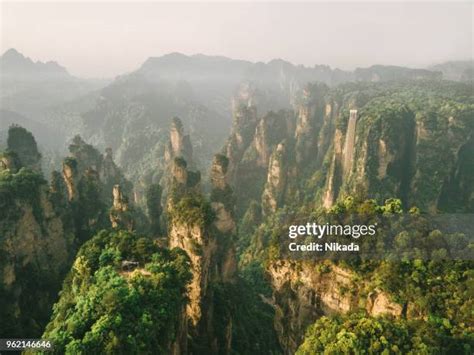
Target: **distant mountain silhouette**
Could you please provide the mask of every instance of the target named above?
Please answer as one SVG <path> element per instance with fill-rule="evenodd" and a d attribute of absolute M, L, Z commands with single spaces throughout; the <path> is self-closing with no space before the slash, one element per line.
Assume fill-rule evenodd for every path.
<path fill-rule="evenodd" d="M 465 81 L 474 80 L 474 60 L 467 60 L 465 61 L 450 61 L 431 66 L 429 69 L 439 71 L 443 73 L 443 79 L 458 81 Z"/>
<path fill-rule="evenodd" d="M 0 93 L 0 109 L 7 111 L 12 111 L 22 115 L 33 121 L 40 122 L 52 127 L 64 125 L 64 122 L 58 122 L 50 117 L 52 111 L 57 111 L 58 106 L 79 99 L 104 86 L 106 82 L 98 80 L 83 79 L 70 75 L 64 67 L 53 61 L 43 62 L 33 60 L 12 48 L 6 51 L 0 58 L 0 78 L 2 85 Z"/>
<path fill-rule="evenodd" d="M 32 77 L 45 77 L 49 76 L 62 77 L 70 77 L 70 76 L 66 69 L 57 63 L 53 61 L 44 62 L 38 61 L 35 62 L 28 57 L 26 57 L 15 49 L 11 48 L 4 53 L 0 58 L 0 71 L 2 76 L 19 76 L 23 78 Z"/>

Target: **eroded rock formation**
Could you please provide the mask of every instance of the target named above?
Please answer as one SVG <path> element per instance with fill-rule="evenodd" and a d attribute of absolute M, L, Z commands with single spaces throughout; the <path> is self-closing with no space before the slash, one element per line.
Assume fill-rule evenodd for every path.
<path fill-rule="evenodd" d="M 168 243 L 170 248 L 179 247 L 186 251 L 191 261 L 192 279 L 188 289 L 189 300 L 186 311 L 190 336 L 194 339 L 189 345 L 191 349 L 206 349 L 211 353 L 223 352 L 230 348 L 231 336 L 231 320 L 225 323 L 229 329 L 228 336 L 219 336 L 221 328 L 218 332 L 214 311 L 216 296 L 213 289 L 219 284 L 232 282 L 235 276 L 237 264 L 233 242 L 236 227 L 233 217 L 232 190 L 228 184 L 226 175 L 228 166 L 228 159 L 221 155 L 216 155 L 211 170 L 212 191 L 210 204 L 205 200 L 200 191 L 196 173 L 188 170 L 184 159 L 176 158 L 173 163 L 173 184 L 168 201 Z"/>
<path fill-rule="evenodd" d="M 277 207 L 281 207 L 285 194 L 287 174 L 287 155 L 285 143 L 281 143 L 277 145 L 270 159 L 267 176 L 267 181 L 262 196 L 262 205 L 264 214 L 268 215 L 276 211 Z"/>
<path fill-rule="evenodd" d="M 309 261 L 308 262 L 282 261 L 273 262 L 268 269 L 274 291 L 272 302 L 275 308 L 275 318 L 274 323 L 281 344 L 288 354 L 293 354 L 301 342 L 307 326 L 314 323 L 320 316 L 334 314 L 344 314 L 355 310 L 361 307 L 366 309 L 369 315 L 375 316 L 386 315 L 397 317 L 402 317 L 402 306 L 391 300 L 388 294 L 377 289 L 368 290 L 363 282 L 356 282 L 355 274 L 347 270 L 333 264 Z M 368 297 L 364 296 L 368 291 Z"/>
<path fill-rule="evenodd" d="M 235 208 L 234 204 L 235 200 L 232 189 L 227 182 L 228 165 L 230 161 L 224 156 L 219 154 L 215 156 L 212 164 L 210 177 L 212 186 L 211 199 L 211 206 L 215 214 L 215 219 L 213 224 L 218 233 L 217 239 L 219 240 L 216 260 L 221 280 L 224 282 L 232 282 L 235 277 L 237 269 L 237 260 L 235 252 L 234 241 L 236 236 Z"/>
<path fill-rule="evenodd" d="M 127 230 L 132 231 L 134 227 L 134 221 L 130 209 L 128 197 L 123 194 L 121 187 L 118 184 L 113 187 L 112 196 L 113 194 L 113 205 L 109 213 L 110 222 L 113 228 L 118 228 Z"/>
<path fill-rule="evenodd" d="M 184 127 L 182 121 L 178 117 L 174 117 L 171 124 L 170 133 L 170 139 L 166 148 L 165 153 L 165 159 L 168 163 L 173 159 L 178 157 L 183 158 L 191 167 L 193 164 L 193 151 L 191 143 L 190 136 L 184 134 Z"/>

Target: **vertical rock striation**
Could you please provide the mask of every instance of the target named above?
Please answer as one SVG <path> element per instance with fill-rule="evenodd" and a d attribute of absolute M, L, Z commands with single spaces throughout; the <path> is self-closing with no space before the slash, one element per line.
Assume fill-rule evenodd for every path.
<path fill-rule="evenodd" d="M 356 136 L 355 131 L 356 133 L 357 115 L 357 110 L 355 109 L 350 110 L 350 115 L 347 129 L 346 134 L 344 146 L 343 155 L 344 162 L 343 163 L 343 171 L 344 175 L 349 175 L 352 167 L 353 158 L 354 154 L 354 148 Z"/>
<path fill-rule="evenodd" d="M 116 184 L 113 188 L 112 194 L 113 196 L 113 204 L 109 214 L 110 221 L 113 228 L 120 229 L 124 229 L 132 231 L 134 227 L 134 223 L 129 204 L 128 197 L 124 196 L 120 185 Z"/>

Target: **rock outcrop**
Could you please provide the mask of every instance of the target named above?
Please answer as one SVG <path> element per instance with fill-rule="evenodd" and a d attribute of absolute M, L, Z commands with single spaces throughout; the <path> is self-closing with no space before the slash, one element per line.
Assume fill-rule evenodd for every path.
<path fill-rule="evenodd" d="M 354 152 L 354 148 L 356 135 L 355 134 L 356 130 L 357 118 L 357 110 L 354 109 L 350 110 L 350 115 L 347 128 L 344 147 L 343 154 L 343 171 L 344 175 L 350 174 L 352 167 Z"/>
<path fill-rule="evenodd" d="M 106 148 L 105 153 L 101 154 L 98 150 L 91 145 L 86 143 L 80 136 L 75 136 L 72 141 L 69 147 L 70 157 L 66 158 L 65 162 L 75 160 L 74 177 L 76 185 L 78 186 L 84 174 L 87 170 L 95 172 L 100 182 L 100 199 L 110 205 L 112 204 L 112 198 L 111 191 L 116 184 L 119 184 L 126 195 L 132 196 L 133 192 L 133 186 L 125 177 L 122 172 L 113 161 L 113 153 L 111 148 Z"/>
<path fill-rule="evenodd" d="M 7 151 L 0 154 L 0 172 L 5 170 L 9 170 L 10 172 L 15 173 L 18 169 L 20 165 L 20 163 L 17 156 L 14 152 L 10 151 Z"/>
<path fill-rule="evenodd" d="M 172 159 L 180 157 L 184 159 L 190 166 L 193 166 L 193 151 L 190 136 L 184 134 L 184 127 L 182 121 L 178 117 L 174 117 L 171 124 L 170 133 L 170 139 L 166 148 L 165 153 L 165 161 L 168 162 L 172 161 Z"/>
<path fill-rule="evenodd" d="M 75 159 L 64 159 L 62 167 L 62 173 L 64 180 L 65 185 L 67 189 L 68 195 L 68 201 L 74 201 L 78 199 L 77 187 L 78 181 L 79 175 L 78 177 L 77 162 Z"/>
<path fill-rule="evenodd" d="M 333 264 L 317 262 L 278 261 L 271 264 L 268 271 L 274 292 L 272 303 L 276 310 L 274 323 L 281 344 L 288 354 L 293 354 L 297 349 L 303 338 L 307 326 L 314 323 L 320 316 L 334 314 L 344 314 L 360 308 L 365 308 L 370 316 L 389 315 L 395 317 L 402 317 L 402 306 L 392 301 L 386 293 L 377 289 L 368 292 L 368 297 L 364 296 L 367 291 L 364 283 L 356 282 L 355 274 L 347 270 Z"/>
<path fill-rule="evenodd" d="M 235 213 L 235 200 L 232 189 L 227 182 L 228 178 L 227 176 L 229 160 L 224 156 L 219 154 L 215 156 L 212 164 L 210 177 L 212 186 L 211 197 L 211 206 L 215 215 L 215 219 L 213 224 L 217 231 L 218 236 L 217 255 L 216 261 L 218 269 L 219 276 L 222 282 L 232 282 L 236 276 L 237 266 L 237 261 L 234 243 L 236 236 L 236 223 L 234 219 Z"/>
<path fill-rule="evenodd" d="M 287 164 L 286 147 L 284 142 L 277 145 L 270 159 L 267 177 L 267 181 L 262 196 L 262 205 L 263 213 L 267 215 L 275 212 L 277 208 L 282 206 L 282 204 L 286 190 L 287 168 L 288 170 Z"/>
<path fill-rule="evenodd" d="M 216 295 L 214 291 L 215 285 L 225 284 L 235 279 L 237 262 L 233 245 L 236 229 L 234 218 L 232 190 L 227 182 L 227 175 L 228 162 L 227 158 L 221 155 L 216 155 L 211 170 L 212 191 L 210 204 L 205 200 L 200 191 L 196 173 L 188 170 L 186 163 L 183 158 L 175 158 L 173 163 L 172 174 L 173 185 L 168 200 L 168 243 L 170 248 L 178 247 L 186 251 L 191 261 L 192 279 L 188 289 L 188 296 L 189 300 L 186 310 L 188 321 L 189 335 L 193 340 L 189 345 L 191 352 L 205 349 L 211 353 L 225 352 L 230 349 L 231 335 L 231 322 L 230 318 L 225 324 L 229 331 L 225 333 L 229 336 L 220 336 L 222 329 L 217 329 L 215 310 Z"/>
<path fill-rule="evenodd" d="M 258 122 L 256 102 L 254 97 L 255 93 L 251 86 L 246 85 L 246 86 L 240 88 L 239 93 L 232 99 L 232 108 L 233 122 L 231 134 L 224 148 L 224 155 L 228 157 L 229 161 L 229 176 L 232 183 L 235 183 L 237 165 L 238 165 L 245 151 L 251 142 Z"/>
<path fill-rule="evenodd" d="M 127 229 L 125 230 L 132 231 L 134 228 L 134 222 L 130 208 L 129 204 L 128 197 L 123 195 L 120 185 L 116 184 L 114 187 L 112 192 L 113 198 L 113 205 L 109 213 L 110 223 L 111 221 L 112 228 Z"/>
<path fill-rule="evenodd" d="M 64 212 L 58 211 L 52 195 L 46 183 L 38 173 L 22 170 L 9 176 L 3 175 L 11 181 L 8 186 L 4 185 L 0 194 L 0 255 L 0 302 L 3 306 L 0 312 L 0 333 L 4 336 L 17 337 L 40 336 L 68 267 L 70 261 L 74 254 L 74 247 L 76 240 L 71 220 Z M 21 185 L 22 195 L 18 194 L 16 187 Z"/>
<path fill-rule="evenodd" d="M 17 168 L 26 167 L 38 172 L 41 172 L 41 155 L 38 149 L 36 140 L 32 133 L 20 126 L 16 125 L 9 126 L 7 145 L 8 150 L 15 153 L 17 158 Z"/>
<path fill-rule="evenodd" d="M 326 151 L 318 150 L 325 148 L 326 142 L 325 131 L 329 122 L 327 118 L 331 118 L 331 110 L 327 108 L 326 98 L 329 88 L 323 84 L 308 84 L 302 91 L 296 105 L 295 109 L 297 117 L 296 120 L 296 126 L 294 131 L 295 145 L 295 155 L 296 163 L 300 172 L 304 172 L 307 167 L 314 167 L 322 161 L 321 155 L 323 157 Z"/>
<path fill-rule="evenodd" d="M 212 271 L 211 262 L 216 249 L 216 241 L 210 236 L 208 232 L 203 226 L 196 224 L 188 224 L 172 221 L 169 230 L 169 248 L 178 247 L 186 251 L 190 258 L 193 276 L 188 293 L 189 301 L 187 307 L 187 315 L 190 321 L 192 327 L 197 327 L 203 316 L 203 308 L 206 302 L 208 294 L 208 288 Z"/>
<path fill-rule="evenodd" d="M 213 320 L 208 312 L 212 304 L 212 292 L 210 284 L 216 272 L 215 261 L 215 256 L 217 248 L 217 242 L 215 236 L 210 233 L 209 213 L 201 196 L 188 187 L 186 169 L 186 165 L 178 164 L 175 160 L 173 171 L 179 174 L 173 176 L 173 187 L 168 200 L 168 214 L 169 218 L 168 231 L 168 243 L 170 248 L 178 247 L 184 250 L 190 258 L 192 274 L 192 279 L 187 292 L 189 300 L 186 307 L 186 313 L 188 320 L 188 334 L 194 338 L 201 338 L 205 328 L 209 331 L 207 324 Z M 204 347 L 210 349 L 211 345 L 208 341 L 204 341 Z"/>
<path fill-rule="evenodd" d="M 330 162 L 328 173 L 326 179 L 326 184 L 322 200 L 322 203 L 325 208 L 330 208 L 336 200 L 339 194 L 339 191 L 342 184 L 343 168 L 343 150 L 342 146 L 343 142 L 343 134 L 340 129 L 336 129 L 334 136 L 333 150 Z"/>

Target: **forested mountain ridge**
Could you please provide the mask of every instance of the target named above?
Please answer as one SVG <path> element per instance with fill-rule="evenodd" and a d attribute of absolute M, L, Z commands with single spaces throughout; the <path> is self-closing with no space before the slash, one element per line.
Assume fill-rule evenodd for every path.
<path fill-rule="evenodd" d="M 2 305 L 2 325 L 6 326 L 1 331 L 6 336 L 40 336 L 49 317 L 49 309 L 55 301 L 63 279 L 70 267 L 78 248 L 100 229 L 111 226 L 108 207 L 112 205 L 114 187 L 122 186 L 125 193 L 131 193 L 132 187 L 114 163 L 110 151 L 103 155 L 77 136 L 70 146 L 70 156 L 64 159 L 61 173 L 54 170 L 48 183 L 41 170 L 41 161 L 42 157 L 32 134 L 22 127 L 11 125 L 8 131 L 7 149 L 0 154 L 0 193 L 1 197 L 0 234 L 1 269 L 0 278 L 0 301 Z M 139 211 L 132 211 L 138 222 L 144 222 L 140 227 L 147 228 Z"/>
<path fill-rule="evenodd" d="M 295 104 L 297 93 L 309 82 L 318 81 L 333 86 L 344 82 L 363 81 L 374 81 L 381 82 L 405 79 L 440 79 L 439 73 L 426 70 L 389 66 L 374 66 L 349 72 L 322 66 L 307 67 L 294 65 L 282 60 L 273 60 L 267 63 L 255 63 L 223 57 L 200 55 L 187 56 L 179 53 L 173 53 L 162 56 L 149 58 L 137 71 L 119 77 L 101 91 L 95 107 L 83 113 L 84 137 L 99 147 L 112 147 L 116 153 L 117 160 L 130 178 L 136 182 L 140 176 L 148 176 L 153 173 L 148 167 L 163 156 L 169 118 L 175 116 L 180 117 L 187 131 L 192 135 L 196 162 L 201 170 L 207 170 L 214 152 L 218 150 L 231 127 L 229 101 L 243 91 L 254 91 L 253 98 L 262 114 L 270 110 L 291 109 Z"/>
<path fill-rule="evenodd" d="M 111 82 L 104 80 L 85 80 L 71 76 L 63 67 L 53 62 L 44 63 L 35 62 L 11 48 L 1 57 L 2 93 L 1 103 L 2 109 L 23 115 L 26 119 L 39 123 L 41 127 L 24 120 L 16 122 L 10 113 L 8 123 L 27 124 L 27 128 L 33 132 L 44 149 L 45 165 L 47 169 L 57 168 L 60 162 L 58 155 L 64 155 L 68 140 L 78 133 L 101 150 L 112 146 L 118 162 L 128 177 L 137 183 L 141 177 L 153 175 L 152 169 L 146 168 L 162 157 L 169 117 L 177 116 L 181 118 L 186 129 L 192 134 L 196 161 L 201 169 L 207 171 L 214 152 L 218 150 L 231 127 L 229 102 L 241 86 L 250 85 L 256 92 L 261 114 L 270 110 L 288 109 L 294 106 L 297 93 L 309 82 L 319 81 L 334 86 L 346 82 L 369 81 L 383 82 L 403 79 L 432 79 L 440 77 L 438 72 L 419 69 L 377 65 L 367 68 L 359 68 L 352 72 L 335 69 L 322 65 L 311 67 L 295 65 L 280 59 L 255 63 L 223 57 L 200 55 L 188 56 L 178 53 L 148 58 L 141 67 L 131 73 L 119 76 Z"/>
<path fill-rule="evenodd" d="M 58 169 L 61 162 L 61 158 L 66 153 L 68 140 L 77 134 L 81 134 L 82 126 L 80 113 L 88 109 L 96 97 L 95 91 L 107 84 L 107 80 L 84 79 L 73 76 L 61 65 L 53 61 L 46 62 L 34 61 L 12 48 L 5 52 L 0 58 L 0 81 L 1 85 L 0 98 L 0 149 L 3 149 L 2 141 L 6 140 L 8 127 L 12 124 L 17 124 L 26 128 L 34 134 L 43 154 L 43 167 L 47 173 L 54 169 Z"/>
<path fill-rule="evenodd" d="M 324 67 L 306 68 L 278 60 L 266 64 L 211 57 L 174 54 L 148 60 L 138 71 L 118 78 L 99 92 L 82 117 L 85 133 L 69 141 L 69 154 L 47 182 L 41 171 L 43 155 L 31 132 L 14 125 L 9 128 L 0 160 L 0 291 L 1 315 L 9 325 L 0 329 L 2 336 L 42 336 L 56 342 L 56 353 L 213 353 L 312 354 L 324 352 L 425 353 L 471 353 L 474 348 L 472 235 L 451 225 L 439 226 L 431 223 L 430 216 L 468 216 L 474 212 L 474 100 L 471 83 L 442 80 L 438 72 L 377 66 L 349 73 Z M 392 250 L 391 258 L 308 259 L 296 260 L 283 252 L 290 226 L 313 221 L 339 225 L 380 223 L 376 244 L 361 244 L 375 252 Z"/>
<path fill-rule="evenodd" d="M 406 206 L 416 205 L 426 211 L 472 212 L 472 162 L 473 99 L 470 85 L 435 81 L 408 82 L 382 84 L 362 83 L 348 83 L 332 89 L 323 84 L 309 85 L 301 94 L 295 111 L 270 112 L 258 118 L 258 108 L 248 96 L 235 105 L 233 130 L 223 151 L 229 158 L 233 182 L 243 205 L 237 208 L 243 213 L 250 199 L 259 199 L 265 189 L 263 207 L 271 212 L 295 199 L 302 201 L 309 199 L 330 208 L 339 197 L 358 194 L 383 202 L 388 197 L 399 197 Z M 446 165 L 436 164 L 435 156 L 442 158 Z M 252 191 L 248 189 L 251 180 Z"/>
<path fill-rule="evenodd" d="M 396 83 L 347 83 L 332 89 L 323 84 L 312 84 L 302 91 L 295 111 L 286 110 L 259 115 L 251 95 L 242 97 L 235 104 L 233 130 L 222 152 L 229 157 L 230 182 L 235 185 L 237 212 L 239 218 L 238 249 L 241 273 L 260 265 L 273 291 L 271 302 L 275 310 L 274 325 L 284 353 L 317 353 L 321 351 L 384 351 L 414 353 L 421 352 L 434 353 L 446 351 L 468 353 L 472 347 L 472 316 L 465 310 L 472 306 L 470 275 L 472 271 L 472 260 L 449 260 L 446 241 L 454 237 L 462 248 L 472 249 L 472 235 L 449 235 L 426 222 L 405 226 L 394 237 L 400 245 L 411 245 L 421 253 L 418 260 L 376 260 L 340 261 L 292 260 L 288 254 L 281 254 L 281 248 L 286 245 L 288 226 L 309 221 L 334 224 L 356 223 L 354 219 L 374 218 L 378 215 L 395 216 L 409 210 L 414 214 L 473 213 L 474 182 L 473 157 L 474 106 L 471 85 L 436 81 L 404 81 Z M 439 287 L 449 282 L 444 277 L 454 280 L 449 291 L 440 292 Z M 360 336 L 371 329 L 378 329 L 373 336 Z M 303 330 L 317 319 L 305 337 Z M 339 339 L 331 338 L 343 331 L 348 333 Z M 462 309 L 460 319 L 454 316 L 455 309 Z M 385 341 L 392 332 L 399 334 L 389 341 Z M 381 233 L 387 237 L 393 231 L 389 229 Z"/>

